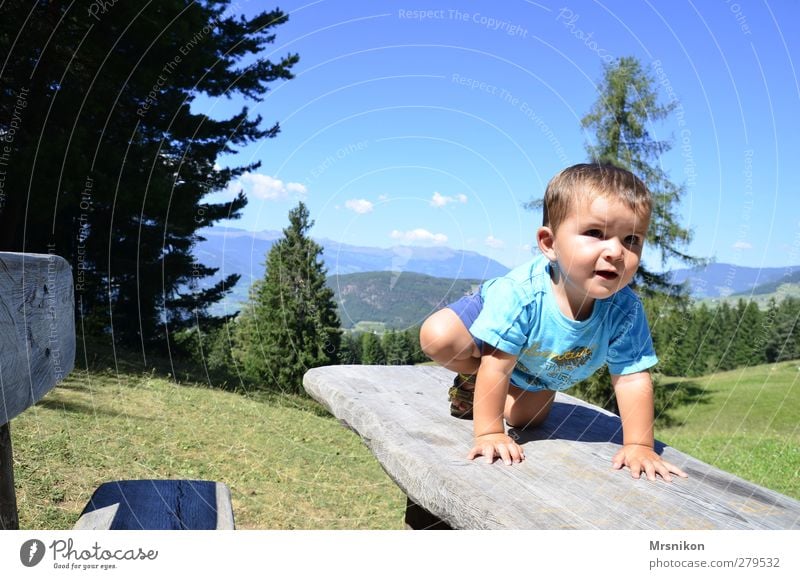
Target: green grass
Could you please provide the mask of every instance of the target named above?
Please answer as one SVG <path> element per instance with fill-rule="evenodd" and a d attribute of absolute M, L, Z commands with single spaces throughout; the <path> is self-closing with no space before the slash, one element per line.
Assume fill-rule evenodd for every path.
<path fill-rule="evenodd" d="M 37 405 L 11 421 L 20 527 L 31 529 L 71 529 L 94 489 L 105 481 L 141 478 L 192 478 L 223 481 L 231 488 L 237 527 L 243 529 L 398 529 L 403 527 L 404 495 L 385 474 L 361 440 L 311 400 L 291 395 L 251 396 L 223 391 L 190 382 L 179 384 L 154 372 L 142 374 L 140 364 L 121 358 L 113 371 L 95 359 L 90 370 L 76 370 Z M 716 467 L 800 500 L 800 373 L 797 361 L 733 371 L 696 379 L 662 379 L 662 388 L 678 380 L 694 392 L 687 404 L 671 410 L 672 426 L 657 429 L 657 438 Z M 174 369 L 180 376 L 187 376 L 187 369 Z"/>
<path fill-rule="evenodd" d="M 356 435 L 343 427 L 319 406 L 303 398 L 288 395 L 257 399 L 196 385 L 181 385 L 153 375 L 77 370 L 36 405 L 15 419 L 11 424 L 20 528 L 37 529 L 71 529 L 96 486 L 105 481 L 144 478 L 182 478 L 224 481 L 231 489 L 237 529 L 400 529 L 406 500 Z"/>
<path fill-rule="evenodd" d="M 699 402 L 676 408 L 669 413 L 678 425 L 657 429 L 656 436 L 662 441 L 690 455 L 755 483 L 800 500 L 800 398 L 800 362 L 795 361 L 745 368 L 694 379 L 663 379 L 664 388 L 671 382 L 690 382 L 701 389 L 703 394 Z"/>

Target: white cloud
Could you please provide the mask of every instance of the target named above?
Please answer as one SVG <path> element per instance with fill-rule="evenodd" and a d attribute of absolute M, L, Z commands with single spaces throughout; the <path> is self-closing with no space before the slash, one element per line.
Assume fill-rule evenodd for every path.
<path fill-rule="evenodd" d="M 287 198 L 291 194 L 295 194 L 299 196 L 304 196 L 307 192 L 307 187 L 300 183 L 291 182 L 285 183 L 281 180 L 265 174 L 246 172 L 237 179 L 229 184 L 228 190 L 232 192 L 237 192 L 242 188 L 246 193 L 265 200 L 274 200 Z"/>
<path fill-rule="evenodd" d="M 286 184 L 286 190 L 291 193 L 296 193 L 299 195 L 305 195 L 308 191 L 307 187 L 303 184 L 294 182 L 291 182 Z"/>
<path fill-rule="evenodd" d="M 445 244 L 448 240 L 446 235 L 439 233 L 433 233 L 424 229 L 419 228 L 403 232 L 397 230 L 393 230 L 390 235 L 394 239 L 401 240 L 409 243 L 418 242 L 438 244 Z"/>
<path fill-rule="evenodd" d="M 738 250 L 749 250 L 753 248 L 752 244 L 748 242 L 742 241 L 737 241 L 737 242 L 733 244 L 732 248 Z"/>
<path fill-rule="evenodd" d="M 485 244 L 489 247 L 493 249 L 502 249 L 505 245 L 504 241 L 493 236 L 489 235 L 485 240 Z"/>
<path fill-rule="evenodd" d="M 374 204 L 368 200 L 360 199 L 352 199 L 346 201 L 345 206 L 349 209 L 359 214 L 364 214 L 372 212 L 374 208 Z"/>
<path fill-rule="evenodd" d="M 431 200 L 430 204 L 435 207 L 443 207 L 449 203 L 459 202 L 462 203 L 466 203 L 467 199 L 466 195 L 460 194 L 454 197 L 441 195 L 439 192 L 434 192 Z"/>

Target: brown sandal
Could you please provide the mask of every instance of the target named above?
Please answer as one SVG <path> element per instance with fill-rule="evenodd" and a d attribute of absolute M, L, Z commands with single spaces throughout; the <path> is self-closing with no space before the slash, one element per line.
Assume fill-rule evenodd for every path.
<path fill-rule="evenodd" d="M 457 374 L 454 379 L 453 386 L 449 389 L 448 394 L 450 402 L 450 412 L 452 416 L 463 419 L 473 419 L 473 405 L 475 381 L 475 375 Z M 470 388 L 465 388 L 468 384 Z"/>

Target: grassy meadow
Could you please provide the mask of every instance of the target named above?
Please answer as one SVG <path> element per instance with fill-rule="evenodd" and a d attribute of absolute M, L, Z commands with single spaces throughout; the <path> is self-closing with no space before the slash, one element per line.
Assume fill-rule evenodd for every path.
<path fill-rule="evenodd" d="M 283 395 L 251 397 L 194 384 L 177 384 L 167 378 L 110 370 L 76 370 L 41 401 L 11 422 L 20 528 L 32 529 L 71 529 L 95 488 L 105 481 L 146 478 L 180 478 L 224 481 L 231 489 L 235 521 L 238 529 L 402 529 L 406 497 L 385 474 L 358 436 L 342 426 L 315 403 L 299 396 Z"/>
<path fill-rule="evenodd" d="M 670 415 L 676 425 L 656 429 L 656 438 L 701 460 L 753 482 L 800 500 L 800 361 L 791 361 L 739 369 L 698 378 L 662 379 L 662 385 L 666 388 L 672 382 L 687 382 L 699 391 L 694 402 L 671 410 Z"/>
<path fill-rule="evenodd" d="M 248 395 L 223 391 L 190 381 L 179 383 L 157 372 L 141 373 L 134 364 L 113 368 L 77 369 L 38 404 L 11 422 L 20 526 L 29 529 L 67 529 L 73 526 L 93 490 L 104 481 L 141 478 L 188 478 L 223 481 L 231 488 L 237 529 L 402 529 L 405 498 L 355 434 L 343 427 L 314 402 L 292 395 Z M 685 452 L 756 483 L 800 499 L 800 371 L 796 362 L 743 369 L 690 380 L 694 401 L 671 411 L 671 426 L 656 429 L 657 438 Z M 663 386 L 686 379 L 662 379 Z"/>

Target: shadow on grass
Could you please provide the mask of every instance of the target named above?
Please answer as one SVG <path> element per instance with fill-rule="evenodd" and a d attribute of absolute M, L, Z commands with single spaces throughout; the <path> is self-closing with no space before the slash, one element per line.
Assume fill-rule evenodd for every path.
<path fill-rule="evenodd" d="M 664 427 L 682 426 L 683 422 L 675 418 L 671 413 L 678 408 L 685 406 L 710 403 L 710 391 L 693 381 L 675 381 L 677 382 L 661 383 L 655 388 L 655 413 L 657 426 Z"/>
<path fill-rule="evenodd" d="M 46 398 L 37 402 L 37 406 L 50 410 L 62 412 L 67 412 L 77 414 L 83 414 L 88 416 L 101 415 L 117 418 L 121 416 L 120 412 L 103 410 L 99 410 L 97 407 L 72 401 L 67 402 L 54 398 Z M 131 415 L 130 413 L 124 413 L 125 418 L 129 418 L 145 420 L 145 417 Z"/>
<path fill-rule="evenodd" d="M 146 375 L 150 377 L 168 380 L 177 385 L 208 388 L 235 393 L 244 397 L 273 407 L 288 408 L 308 412 L 320 417 L 332 418 L 331 414 L 321 405 L 304 394 L 265 389 L 258 384 L 249 383 L 240 377 L 228 373 L 208 372 L 203 360 L 194 360 L 174 350 L 171 357 L 166 349 L 157 356 L 150 352 L 146 355 L 118 346 L 114 348 L 109 340 L 102 337 L 88 337 L 78 340 L 78 351 L 76 357 L 76 371 L 88 371 L 95 374 L 117 377 L 121 374 L 140 377 Z M 72 389 L 79 390 L 90 389 L 78 382 L 68 382 L 61 385 Z"/>
<path fill-rule="evenodd" d="M 202 386 L 223 390 L 234 391 L 239 388 L 232 383 L 239 382 L 233 376 L 209 373 L 202 361 L 190 359 L 176 350 L 171 351 L 165 347 L 159 350 L 154 347 L 147 351 L 135 351 L 118 345 L 113 347 L 109 338 L 99 336 L 88 336 L 78 340 L 76 358 L 76 371 L 85 371 L 112 376 L 121 374 L 140 376 L 144 375 L 169 380 L 177 384 L 190 384 L 195 387 Z"/>

